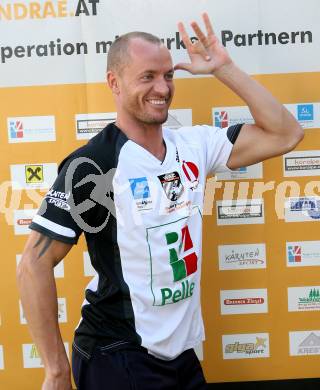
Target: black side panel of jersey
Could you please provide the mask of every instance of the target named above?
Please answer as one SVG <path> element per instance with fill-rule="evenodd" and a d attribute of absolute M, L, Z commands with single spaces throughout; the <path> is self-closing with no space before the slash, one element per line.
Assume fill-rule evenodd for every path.
<path fill-rule="evenodd" d="M 87 289 L 85 295 L 87 303 L 82 307 L 82 319 L 75 333 L 75 346 L 84 357 L 89 358 L 96 345 L 109 345 L 118 341 L 128 341 L 141 345 L 141 339 L 137 334 L 135 328 L 135 320 L 128 286 L 124 281 L 121 264 L 120 253 L 117 240 L 117 221 L 115 217 L 113 198 L 113 176 L 118 164 L 118 157 L 122 147 L 128 140 L 124 133 L 113 124 L 110 124 L 84 146 L 75 151 L 62 161 L 58 170 L 58 177 L 43 202 L 38 219 L 30 225 L 30 228 L 59 241 L 73 244 L 77 242 L 80 235 L 84 232 L 92 264 L 99 276 L 98 288 Z M 75 232 L 73 237 L 68 236 L 65 230 Z"/>
<path fill-rule="evenodd" d="M 123 278 L 119 247 L 117 241 L 117 220 L 110 212 L 106 217 L 106 207 L 100 207 L 92 215 L 88 216 L 88 220 L 94 222 L 94 226 L 98 226 L 104 222 L 107 216 L 109 218 L 105 227 L 98 233 L 84 232 L 91 261 L 99 276 L 97 291 L 86 290 L 85 295 L 87 303 L 82 308 L 82 320 L 75 333 L 75 346 L 82 351 L 84 357 L 89 358 L 96 345 L 103 346 L 112 344 L 118 341 L 127 341 L 141 345 L 141 337 L 136 333 L 134 316 L 129 289 Z M 106 129 L 91 140 L 87 146 L 92 150 L 91 157 L 101 168 L 103 172 L 107 173 L 105 167 L 109 169 L 116 168 L 118 164 L 118 158 L 122 147 L 127 140 L 126 136 L 114 125 L 109 125 Z M 110 184 L 111 190 L 108 195 L 113 199 L 113 188 Z"/>

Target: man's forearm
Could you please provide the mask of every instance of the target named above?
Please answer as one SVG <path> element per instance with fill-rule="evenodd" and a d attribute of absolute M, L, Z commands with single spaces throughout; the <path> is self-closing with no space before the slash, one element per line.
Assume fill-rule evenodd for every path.
<path fill-rule="evenodd" d="M 237 67 L 234 63 L 230 63 L 213 73 L 219 80 L 245 101 L 249 108 L 256 124 L 258 126 L 263 130 L 271 133 L 292 134 L 292 126 L 297 127 L 297 123 L 295 119 L 289 111 L 273 97 L 271 93 L 247 74 Z"/>
<path fill-rule="evenodd" d="M 45 258 L 38 259 L 28 258 L 28 253 L 22 260 L 18 269 L 18 284 L 25 316 L 26 316 L 31 334 L 43 360 L 47 376 L 63 376 L 70 375 L 70 368 L 68 360 L 62 340 L 58 324 L 58 312 L 56 287 L 52 268 L 48 264 Z"/>

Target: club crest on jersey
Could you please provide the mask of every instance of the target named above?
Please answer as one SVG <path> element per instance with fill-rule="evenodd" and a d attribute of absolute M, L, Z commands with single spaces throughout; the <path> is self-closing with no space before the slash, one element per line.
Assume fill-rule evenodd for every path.
<path fill-rule="evenodd" d="M 184 188 L 179 175 L 178 172 L 175 171 L 173 172 L 161 175 L 158 176 L 159 179 L 165 193 L 167 197 L 170 201 L 176 201 L 182 194 L 184 190 Z"/>
<path fill-rule="evenodd" d="M 189 162 L 183 161 L 182 166 L 183 171 L 186 177 L 190 183 L 190 187 L 188 187 L 192 190 L 194 190 L 198 187 L 199 181 L 199 170 L 196 164 L 192 162 Z"/>

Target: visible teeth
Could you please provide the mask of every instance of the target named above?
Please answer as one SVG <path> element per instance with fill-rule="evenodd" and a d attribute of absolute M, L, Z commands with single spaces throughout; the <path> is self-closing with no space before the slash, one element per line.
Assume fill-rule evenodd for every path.
<path fill-rule="evenodd" d="M 164 100 L 150 100 L 148 101 L 152 104 L 158 105 L 165 104 L 166 101 Z"/>

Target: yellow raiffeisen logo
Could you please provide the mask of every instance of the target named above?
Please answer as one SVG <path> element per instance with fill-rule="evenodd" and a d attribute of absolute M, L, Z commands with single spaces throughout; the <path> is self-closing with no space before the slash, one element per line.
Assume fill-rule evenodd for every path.
<path fill-rule="evenodd" d="M 75 2 L 75 6 L 70 7 L 70 1 L 66 0 L 58 0 L 54 1 L 30 1 L 0 4 L 0 21 L 22 20 L 31 19 L 61 18 L 71 17 L 84 15 L 85 16 L 93 16 L 97 15 L 97 6 L 100 0 L 78 0 Z"/>
<path fill-rule="evenodd" d="M 25 167 L 25 171 L 26 183 L 30 184 L 35 183 L 42 183 L 44 178 L 43 171 L 43 165 L 26 165 Z"/>

